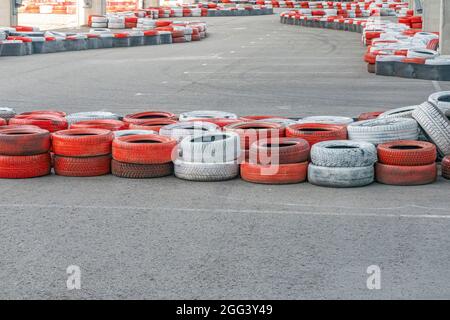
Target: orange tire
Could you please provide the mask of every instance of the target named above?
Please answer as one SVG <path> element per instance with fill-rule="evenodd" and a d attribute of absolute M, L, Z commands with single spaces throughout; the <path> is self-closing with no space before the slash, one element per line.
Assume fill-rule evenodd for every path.
<path fill-rule="evenodd" d="M 111 154 L 111 146 L 114 135 L 111 131 L 103 129 L 94 129 L 85 128 L 81 129 L 70 129 L 52 133 L 52 142 L 53 152 L 57 155 L 69 157 L 89 157 Z"/>
<path fill-rule="evenodd" d="M 50 133 L 46 130 L 38 128 L 28 128 L 24 126 L 26 128 L 14 127 L 4 129 L 0 129 L 0 154 L 5 155 L 14 155 L 21 156 L 42 154 L 49 151 L 51 145 L 50 138 Z"/>
<path fill-rule="evenodd" d="M 235 132 L 240 136 L 241 144 L 241 148 L 248 151 L 252 143 L 257 141 L 261 139 L 268 139 L 274 137 L 285 137 L 285 128 L 283 125 L 276 123 L 272 123 L 260 121 L 246 121 L 244 122 L 240 122 L 228 125 L 224 127 L 224 131 Z"/>
<path fill-rule="evenodd" d="M 250 161 L 256 161 L 256 163 L 273 164 L 277 164 L 300 163 L 308 160 L 310 151 L 309 143 L 305 140 L 300 138 L 292 138 L 285 137 L 277 139 L 266 139 L 260 140 L 252 144 L 249 151 L 249 155 Z"/>
<path fill-rule="evenodd" d="M 170 124 L 177 123 L 177 121 L 173 119 L 166 119 L 162 118 L 160 119 L 148 120 L 144 121 L 139 124 L 136 124 L 132 123 L 129 125 L 129 129 L 144 130 L 152 130 L 158 132 L 159 132 L 161 128 L 165 126 Z"/>
<path fill-rule="evenodd" d="M 154 120 L 156 121 L 164 119 L 176 119 L 176 115 L 172 113 L 168 112 L 152 111 L 145 111 L 147 112 L 143 112 L 126 115 L 123 119 L 123 121 L 131 124 L 135 124 L 139 125 L 146 122 L 147 121 Z"/>
<path fill-rule="evenodd" d="M 56 110 L 34 110 L 32 111 L 26 112 L 19 114 L 21 115 L 25 115 L 40 114 L 49 115 L 53 115 L 61 117 L 66 117 L 67 114 L 65 112 Z"/>
<path fill-rule="evenodd" d="M 448 157 L 444 157 L 444 159 L 442 161 L 442 176 L 446 179 L 450 179 L 450 156 L 446 156 Z"/>
<path fill-rule="evenodd" d="M 0 119 L 0 126 L 6 126 L 7 125 L 7 121 L 5 119 L 1 118 Z"/>
<path fill-rule="evenodd" d="M 369 120 L 378 118 L 378 116 L 382 114 L 385 111 L 378 111 L 374 112 L 369 112 L 363 113 L 358 116 L 358 121 Z"/>
<path fill-rule="evenodd" d="M 429 184 L 435 182 L 437 178 L 437 164 L 435 163 L 430 164 L 422 166 L 399 166 L 389 165 L 378 163 L 376 165 L 376 180 L 382 184 L 402 186 L 408 186 Z"/>
<path fill-rule="evenodd" d="M 50 174 L 51 170 L 51 161 L 49 153 L 45 153 L 41 154 L 28 156 L 10 156 L 0 155 L 0 178 L 13 178 L 17 179 L 30 178 L 42 176 Z"/>
<path fill-rule="evenodd" d="M 408 166 L 419 166 L 431 164 L 436 162 L 437 154 L 436 146 L 432 143 L 419 141 L 409 141 L 405 140 L 403 141 L 397 141 L 378 145 L 377 149 L 379 162 L 387 165 Z"/>
<path fill-rule="evenodd" d="M 30 114 L 26 115 L 18 115 L 13 118 L 9 119 L 9 124 L 14 125 L 34 125 L 46 130 L 50 132 L 54 132 L 67 129 L 68 125 L 67 120 L 63 117 L 57 115 L 49 114 Z"/>
<path fill-rule="evenodd" d="M 113 131 L 122 130 L 128 129 L 128 124 L 124 122 L 119 120 L 107 119 L 99 119 L 97 120 L 87 120 L 74 123 L 70 125 L 70 129 L 85 128 L 89 128 L 104 129 Z"/>
<path fill-rule="evenodd" d="M 72 157 L 54 156 L 54 166 L 55 174 L 62 176 L 80 177 L 84 177 L 99 176 L 109 174 L 111 171 L 111 155 L 102 155 L 104 156 L 88 157 Z"/>
<path fill-rule="evenodd" d="M 283 117 L 268 115 L 248 115 L 250 116 L 245 116 L 240 118 L 241 121 L 251 121 L 256 120 L 273 119 L 288 119 L 284 117 Z"/>
<path fill-rule="evenodd" d="M 112 151 L 113 159 L 124 163 L 147 164 L 158 164 L 172 162 L 172 154 L 176 149 L 177 144 L 176 140 L 168 137 L 149 134 L 151 135 L 135 135 L 119 137 L 113 140 Z"/>
<path fill-rule="evenodd" d="M 291 125 L 286 128 L 286 137 L 297 137 L 302 138 L 309 142 L 311 147 L 316 143 L 324 141 L 335 140 L 347 140 L 347 130 L 345 126 L 338 125 L 324 124 L 318 123 L 310 124 L 306 123 L 297 124 Z"/>
<path fill-rule="evenodd" d="M 308 162 L 286 164 L 282 164 L 273 166 L 267 165 L 252 164 L 247 162 L 243 162 L 240 167 L 242 179 L 249 182 L 265 184 L 287 184 L 298 183 L 306 181 L 307 177 Z"/>

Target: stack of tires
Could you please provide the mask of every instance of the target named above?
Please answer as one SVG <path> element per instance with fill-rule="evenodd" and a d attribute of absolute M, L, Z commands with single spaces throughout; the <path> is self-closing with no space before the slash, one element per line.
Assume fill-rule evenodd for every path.
<path fill-rule="evenodd" d="M 450 156 L 446 156 L 442 161 L 442 174 L 443 178 L 448 179 L 450 180 Z"/>
<path fill-rule="evenodd" d="M 26 126 L 22 127 L 13 127 L 0 130 L 0 178 L 29 178 L 43 176 L 50 174 L 51 170 L 51 158 L 49 153 L 50 145 L 50 132 L 36 127 Z"/>
<path fill-rule="evenodd" d="M 304 182 L 307 178 L 308 162 L 310 148 L 309 144 L 306 140 L 298 138 L 289 138 L 284 137 L 280 138 L 275 138 L 259 140 L 251 145 L 249 155 L 249 160 L 241 164 L 241 175 L 242 179 L 249 182 L 267 184 L 288 184 Z"/>
<path fill-rule="evenodd" d="M 176 140 L 171 138 L 153 134 L 139 134 L 135 135 L 127 135 L 116 137 L 113 142 L 112 147 L 112 155 L 113 159 L 111 165 L 112 174 L 119 177 L 126 178 L 151 178 L 167 176 L 173 174 L 173 169 L 172 156 L 177 144 Z"/>
<path fill-rule="evenodd" d="M 314 145 L 311 150 L 311 163 L 308 170 L 308 181 L 312 184 L 320 186 L 341 188 L 354 187 L 361 187 L 371 184 L 374 180 L 374 165 L 377 161 L 377 150 L 373 144 L 366 142 L 342 140 L 338 141 L 326 141 L 320 142 Z"/>
<path fill-rule="evenodd" d="M 178 157 L 174 162 L 175 176 L 181 179 L 195 181 L 221 181 L 233 179 L 239 175 L 239 165 L 238 163 L 241 151 L 240 144 L 240 139 L 237 134 L 228 132 L 211 132 L 213 133 L 199 134 L 185 137 L 179 144 Z"/>
<path fill-rule="evenodd" d="M 87 128 L 80 128 L 78 129 L 71 129 L 59 131 L 52 134 L 52 146 L 54 154 L 54 170 L 57 175 L 76 177 L 87 177 L 104 175 L 110 173 L 111 159 L 111 146 L 114 135 L 110 130 Z"/>
<path fill-rule="evenodd" d="M 407 186 L 414 185 L 422 185 L 432 183 L 437 179 L 437 166 L 436 161 L 437 155 L 436 146 L 431 143 L 418 141 L 396 141 L 391 143 L 381 144 L 377 146 L 379 161 L 376 166 L 376 180 L 381 183 L 391 185 Z"/>

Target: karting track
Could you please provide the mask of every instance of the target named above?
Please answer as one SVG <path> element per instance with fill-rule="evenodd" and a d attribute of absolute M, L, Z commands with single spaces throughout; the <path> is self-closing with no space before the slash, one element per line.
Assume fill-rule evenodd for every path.
<path fill-rule="evenodd" d="M 280 186 L 255 185 L 239 180 L 215 183 L 196 183 L 179 180 L 173 177 L 144 180 L 130 180 L 107 176 L 92 178 L 68 178 L 53 176 L 20 181 L 0 180 L 0 257 L 0 299 L 37 298 L 213 299 L 382 298 L 450 298 L 449 183 L 441 178 L 433 185 L 418 187 L 395 187 L 376 184 L 363 188 L 343 190 L 317 187 L 307 184 Z M 364 49 L 356 33 L 281 25 L 275 16 L 207 18 L 210 37 L 201 42 L 161 46 L 87 51 L 23 57 L 3 57 L 0 61 L 0 93 L 3 105 L 22 111 L 49 108 L 72 112 L 103 109 L 123 114 L 146 110 L 165 110 L 178 113 L 198 109 L 231 111 L 240 115 L 269 114 L 288 116 L 329 115 L 356 116 L 360 113 L 422 103 L 434 91 L 450 89 L 450 83 L 400 79 L 369 74 L 362 60 Z M 67 291 L 66 267 L 77 264 L 82 270 L 82 290 Z M 368 290 L 366 268 L 378 264 L 382 270 L 382 290 Z"/>

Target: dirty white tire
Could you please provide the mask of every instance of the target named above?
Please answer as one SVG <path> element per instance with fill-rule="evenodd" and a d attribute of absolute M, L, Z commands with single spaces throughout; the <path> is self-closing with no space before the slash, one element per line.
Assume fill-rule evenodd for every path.
<path fill-rule="evenodd" d="M 179 121 L 192 121 L 196 119 L 213 119 L 217 118 L 222 119 L 238 119 L 238 116 L 235 114 L 227 112 L 219 111 L 200 110 L 198 111 L 193 111 L 182 113 L 179 116 Z"/>
<path fill-rule="evenodd" d="M 428 99 L 428 103 L 429 102 L 440 108 L 443 112 L 450 111 L 450 91 L 440 91 L 442 92 L 437 92 L 430 95 Z"/>
<path fill-rule="evenodd" d="M 428 102 L 426 102 L 421 105 L 413 112 L 413 116 L 420 125 L 426 134 L 430 139 L 437 147 L 439 151 L 442 155 L 450 155 L 450 122 L 443 112 L 436 106 Z"/>
<path fill-rule="evenodd" d="M 361 121 L 350 124 L 347 128 L 348 132 L 349 140 L 355 140 L 369 142 L 375 144 L 375 145 L 388 142 L 402 140 L 417 140 L 419 135 L 419 128 L 418 124 L 414 119 L 402 118 L 378 118 L 376 119 Z"/>
<path fill-rule="evenodd" d="M 218 132 L 216 133 L 209 133 L 196 136 L 190 136 L 186 137 L 180 142 L 179 149 L 179 154 L 182 160 L 190 162 L 211 163 L 219 163 L 230 162 L 238 159 L 241 153 L 240 142 L 240 138 L 237 134 L 229 132 Z"/>
<path fill-rule="evenodd" d="M 412 118 L 412 112 L 419 106 L 417 105 L 413 105 L 415 106 L 410 106 L 392 109 L 380 114 L 378 118 L 389 118 L 387 117 L 396 118 Z"/>
<path fill-rule="evenodd" d="M 420 48 L 422 49 L 411 49 L 407 51 L 407 58 L 417 58 L 432 59 L 439 55 L 438 52 L 430 49 L 425 49 Z"/>
<path fill-rule="evenodd" d="M 69 124 L 69 125 L 75 123 L 82 121 L 89 120 L 106 119 L 110 119 L 117 120 L 121 117 L 118 115 L 110 112 L 98 111 L 93 111 L 91 112 L 81 112 L 77 113 L 69 114 L 66 118 Z"/>
<path fill-rule="evenodd" d="M 16 115 L 16 113 L 14 109 L 7 107 L 0 107 L 0 118 L 2 118 L 6 120 L 8 120 L 12 118 Z"/>
<path fill-rule="evenodd" d="M 113 132 L 115 137 L 120 137 L 132 135 L 141 135 L 154 134 L 158 135 L 159 133 L 155 131 L 151 130 L 135 130 L 129 129 L 131 130 L 121 130 L 115 131 Z"/>
<path fill-rule="evenodd" d="M 326 167 L 360 167 L 373 166 L 377 160 L 377 151 L 375 145 L 367 142 L 340 140 L 328 141 L 320 142 L 314 145 L 311 150 L 311 160 L 314 165 Z"/>
<path fill-rule="evenodd" d="M 171 137 L 175 139 L 179 142 L 184 138 L 190 136 L 196 136 L 207 133 L 220 131 L 220 127 L 215 124 L 206 122 L 189 121 L 185 122 L 176 123 L 165 126 L 160 129 L 160 135 Z"/>
<path fill-rule="evenodd" d="M 207 163 L 187 162 L 180 159 L 174 160 L 174 172 L 176 177 L 187 180 L 196 181 L 220 181 L 229 180 L 237 177 L 239 173 L 239 166 L 236 161 L 224 163 Z"/>
<path fill-rule="evenodd" d="M 275 118 L 266 118 L 268 119 L 255 120 L 258 122 L 264 122 L 277 123 L 286 126 L 286 127 L 290 125 L 298 123 L 299 122 L 291 119 Z"/>
<path fill-rule="evenodd" d="M 328 124 L 343 125 L 347 125 L 354 122 L 353 118 L 334 116 L 309 116 L 311 117 L 306 117 L 298 121 L 300 123 L 321 123 Z"/>
<path fill-rule="evenodd" d="M 345 188 L 354 187 L 360 187 L 368 185 L 374 182 L 374 175 L 375 170 L 373 165 L 365 167 L 327 167 L 317 166 L 311 163 L 308 168 L 308 181 L 312 184 L 320 186 L 329 187 Z"/>

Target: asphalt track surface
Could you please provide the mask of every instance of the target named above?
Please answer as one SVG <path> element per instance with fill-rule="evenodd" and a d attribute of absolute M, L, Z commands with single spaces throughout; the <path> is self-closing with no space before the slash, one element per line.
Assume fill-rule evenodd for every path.
<path fill-rule="evenodd" d="M 196 183 L 179 180 L 174 177 L 145 180 L 130 180 L 107 176 L 91 178 L 67 178 L 54 175 L 37 179 L 0 181 L 0 299 L 48 298 L 65 299 L 88 298 L 107 299 L 249 299 L 354 298 L 370 299 L 393 298 L 450 298 L 450 232 L 450 183 L 441 179 L 433 185 L 417 187 L 398 187 L 375 184 L 357 189 L 332 189 L 303 184 L 283 186 L 255 185 L 239 180 L 217 183 Z M 364 50 L 358 34 L 282 25 L 275 16 L 204 18 L 209 24 L 209 38 L 201 42 L 151 47 L 114 49 L 0 59 L 0 93 L 2 104 L 23 111 L 35 109 L 54 108 L 70 112 L 105 109 L 123 114 L 144 110 L 166 110 L 177 112 L 200 109 L 232 111 L 240 115 L 271 114 L 287 116 L 330 115 L 356 116 L 361 112 L 387 109 L 420 103 L 437 89 L 448 90 L 450 83 L 381 77 L 367 73 L 361 58 Z M 81 267 L 81 289 L 68 291 L 66 269 L 70 264 Z M 381 290 L 369 290 L 366 284 L 370 264 L 381 267 Z"/>

